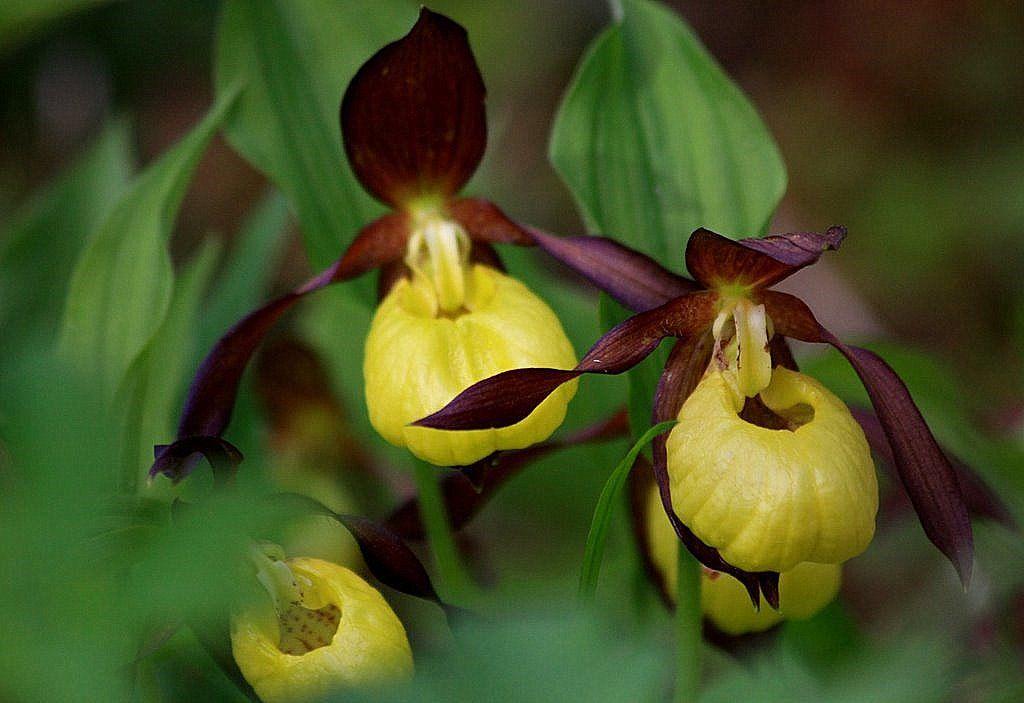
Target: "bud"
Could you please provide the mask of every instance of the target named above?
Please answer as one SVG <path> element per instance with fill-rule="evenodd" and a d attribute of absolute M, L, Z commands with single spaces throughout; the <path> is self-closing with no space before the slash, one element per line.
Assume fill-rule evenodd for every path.
<path fill-rule="evenodd" d="M 718 549 L 725 561 L 746 571 L 787 571 L 806 561 L 837 564 L 864 552 L 873 537 L 878 495 L 874 466 L 865 435 L 844 404 L 813 378 L 780 367 L 773 370 L 770 384 L 760 394 L 761 403 L 777 415 L 784 429 L 771 429 L 750 423 L 739 415 L 746 401 L 732 370 L 721 371 L 713 367 L 685 402 L 667 442 L 667 462 L 673 506 L 679 518 L 704 542 Z"/>
<path fill-rule="evenodd" d="M 719 629 L 727 634 L 736 635 L 764 631 L 786 619 L 800 620 L 812 617 L 834 599 L 838 592 L 841 578 L 841 565 L 804 562 L 780 575 L 780 606 L 778 610 L 765 606 L 755 609 L 745 588 L 738 580 L 702 566 L 701 587 L 701 604 L 703 614 Z M 653 486 L 648 495 L 645 524 L 652 563 L 664 582 L 669 598 L 675 599 L 678 574 L 677 554 L 679 541 L 664 512 L 657 487 Z"/>
<path fill-rule="evenodd" d="M 244 676 L 265 703 L 284 703 L 319 699 L 333 692 L 365 687 L 411 677 L 413 670 L 411 650 L 401 622 L 378 591 L 349 569 L 319 559 L 303 558 L 275 561 L 260 572 L 260 579 L 274 597 L 261 599 L 232 617 L 231 637 L 233 655 Z M 280 586 L 290 571 L 293 583 Z"/>
<path fill-rule="evenodd" d="M 414 275 L 395 284 L 378 307 L 366 342 L 364 368 L 367 406 L 372 425 L 390 444 L 405 447 L 422 460 L 441 466 L 468 465 L 498 450 L 520 449 L 544 440 L 561 424 L 576 387 L 575 381 L 560 387 L 523 421 L 505 428 L 469 431 L 445 431 L 413 426 L 409 424 L 440 409 L 471 384 L 507 370 L 534 367 L 569 369 L 577 363 L 574 351 L 553 311 L 520 282 L 490 267 L 465 262 L 465 248 L 456 244 L 459 230 L 432 225 L 423 227 L 412 236 L 406 262 Z"/>

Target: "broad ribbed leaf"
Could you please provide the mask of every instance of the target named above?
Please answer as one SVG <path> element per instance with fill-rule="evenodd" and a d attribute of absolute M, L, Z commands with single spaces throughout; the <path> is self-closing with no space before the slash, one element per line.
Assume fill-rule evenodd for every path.
<path fill-rule="evenodd" d="M 239 91 L 225 90 L 208 114 L 190 133 L 139 176 L 91 238 L 76 265 L 70 285 L 64 317 L 61 343 L 63 352 L 82 368 L 97 376 L 106 398 L 111 400 L 128 368 L 162 324 L 171 300 L 174 278 L 167 244 L 178 209 L 194 170 L 206 146 L 226 116 Z"/>
<path fill-rule="evenodd" d="M 204 354 L 227 328 L 265 297 L 282 254 L 288 216 L 287 200 L 280 192 L 272 191 L 260 202 L 244 221 L 206 302 L 200 320 L 199 350 Z"/>
<path fill-rule="evenodd" d="M 49 348 L 54 344 L 59 330 L 61 313 L 60 303 L 66 298 L 68 282 L 76 260 L 88 237 L 105 218 L 131 178 L 130 130 L 126 121 L 116 121 L 106 128 L 96 141 L 53 183 L 31 200 L 0 233 L 0 345 L 0 364 L 8 362 L 22 350 Z"/>
<path fill-rule="evenodd" d="M 216 83 L 219 94 L 241 78 L 247 86 L 226 128 L 230 143 L 251 163 L 269 176 L 290 199 L 300 222 L 307 253 L 317 270 L 336 258 L 356 232 L 382 210 L 357 183 L 343 153 L 337 114 L 344 89 L 360 65 L 381 46 L 405 33 L 415 18 L 415 6 L 398 0 L 228 0 L 223 11 L 216 50 Z"/>
<path fill-rule="evenodd" d="M 573 193 L 589 229 L 621 240 L 671 267 L 681 266 L 685 243 L 691 232 L 701 226 L 736 235 L 763 233 L 786 186 L 785 169 L 773 141 L 753 107 L 678 16 L 659 4 L 646 0 L 623 0 L 623 19 L 596 39 L 582 62 L 560 108 L 550 147 L 550 159 Z"/>

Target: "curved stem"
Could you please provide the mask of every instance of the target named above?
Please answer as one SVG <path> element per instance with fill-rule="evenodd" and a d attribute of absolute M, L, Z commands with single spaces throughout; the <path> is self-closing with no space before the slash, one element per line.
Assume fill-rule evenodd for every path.
<path fill-rule="evenodd" d="M 702 641 L 700 592 L 701 582 L 701 567 L 681 542 L 678 551 L 678 579 L 677 583 L 675 617 L 677 648 L 676 685 L 674 699 L 675 703 L 692 703 L 698 699 L 700 682 Z"/>
<path fill-rule="evenodd" d="M 420 516 L 425 529 L 428 543 L 439 572 L 440 589 L 445 600 L 457 604 L 464 604 L 476 595 L 476 586 L 462 561 L 452 531 L 439 486 L 440 472 L 435 466 L 416 460 L 414 473 L 419 499 Z"/>

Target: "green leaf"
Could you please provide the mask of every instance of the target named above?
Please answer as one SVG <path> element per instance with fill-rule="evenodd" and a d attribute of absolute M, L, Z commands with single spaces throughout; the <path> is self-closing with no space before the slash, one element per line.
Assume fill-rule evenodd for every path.
<path fill-rule="evenodd" d="M 223 93 L 209 113 L 189 134 L 138 177 L 91 238 L 76 265 L 71 282 L 64 316 L 61 343 L 62 351 L 77 364 L 97 376 L 105 398 L 112 399 L 126 371 L 162 324 L 172 296 L 173 274 L 167 244 L 177 212 L 195 167 L 206 146 L 227 114 L 237 94 L 237 90 Z"/>
<path fill-rule="evenodd" d="M 111 0 L 4 0 L 0 5 L 0 53 L 11 50 L 14 46 L 28 38 L 32 33 L 48 23 L 56 20 L 65 15 L 105 3 Z"/>
<path fill-rule="evenodd" d="M 0 235 L 0 330 L 0 363 L 9 362 L 20 353 L 32 349 L 51 348 L 57 337 L 60 321 L 60 304 L 66 296 L 68 283 L 75 261 L 88 235 L 99 225 L 128 183 L 132 168 L 128 122 L 119 120 L 109 125 L 94 143 L 57 180 L 36 196 Z"/>
<path fill-rule="evenodd" d="M 675 419 L 657 424 L 646 431 L 634 444 L 623 459 L 613 470 L 600 495 L 594 513 L 587 539 L 579 584 L 579 594 L 582 599 L 591 600 L 595 594 L 605 547 L 608 529 L 611 521 L 611 517 L 627 478 L 641 450 L 658 435 L 668 430 L 676 424 Z"/>
<path fill-rule="evenodd" d="M 266 174 L 290 198 L 301 226 L 307 253 L 314 266 L 321 269 L 337 258 L 358 229 L 383 210 L 357 184 L 342 150 L 338 111 L 344 88 L 359 66 L 384 44 L 401 36 L 414 22 L 414 5 L 400 0 L 296 0 L 230 0 L 225 5 L 216 46 L 216 85 L 219 94 L 241 79 L 247 87 L 226 128 L 229 141 L 251 163 Z"/>
<path fill-rule="evenodd" d="M 550 160 L 573 193 L 588 229 L 620 239 L 670 266 L 681 267 L 686 240 L 693 229 L 703 226 L 730 236 L 751 236 L 764 232 L 786 186 L 786 171 L 774 142 L 751 104 L 711 57 L 688 26 L 674 13 L 651 0 L 623 0 L 623 19 L 598 37 L 589 48 L 560 107 L 550 145 Z"/>
<path fill-rule="evenodd" d="M 268 194 L 256 207 L 243 223 L 227 262 L 217 281 L 216 285 L 204 307 L 200 325 L 200 350 L 204 353 L 209 350 L 217 339 L 242 317 L 263 302 L 273 272 L 281 253 L 282 238 L 288 219 L 287 201 L 279 192 L 275 191 Z"/>
<path fill-rule="evenodd" d="M 174 284 L 174 292 L 163 323 L 132 364 L 118 390 L 115 406 L 122 412 L 122 443 L 126 483 L 132 489 L 153 461 L 153 445 L 173 435 L 174 422 L 178 410 L 176 402 L 190 374 L 195 322 L 198 318 L 203 294 L 211 278 L 220 245 L 209 241 L 188 265 Z"/>

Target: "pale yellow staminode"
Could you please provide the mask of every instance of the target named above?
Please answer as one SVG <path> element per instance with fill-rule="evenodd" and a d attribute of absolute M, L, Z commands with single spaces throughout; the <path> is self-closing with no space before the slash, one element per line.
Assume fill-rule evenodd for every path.
<path fill-rule="evenodd" d="M 771 382 L 759 395 L 763 404 L 789 422 L 792 429 L 769 429 L 746 422 L 739 414 L 745 403 L 731 370 L 720 371 L 713 367 L 685 402 L 667 441 L 668 467 L 673 505 L 678 516 L 702 541 L 718 549 L 725 560 L 746 571 L 788 571 L 802 562 L 840 563 L 865 551 L 873 536 L 879 496 L 874 466 L 864 433 L 841 401 L 811 377 L 779 367 L 773 370 Z"/>
<path fill-rule="evenodd" d="M 725 574 L 702 567 L 701 590 L 702 613 L 718 628 L 728 634 L 735 635 L 763 631 L 787 619 L 801 620 L 814 616 L 836 597 L 840 585 L 841 565 L 804 562 L 780 575 L 780 609 L 776 610 L 763 603 L 760 609 L 755 609 L 746 590 L 740 582 Z M 678 574 L 677 553 L 679 541 L 664 511 L 659 494 L 655 487 L 649 494 L 646 507 L 647 511 L 645 523 L 653 564 L 663 580 L 669 597 L 675 598 Z"/>
<path fill-rule="evenodd" d="M 734 378 L 738 391 L 747 397 L 754 397 L 767 387 L 772 378 L 772 364 L 768 343 L 772 335 L 771 322 L 766 313 L 764 305 L 755 305 L 744 296 L 729 296 L 723 299 L 721 308 L 713 324 L 713 332 L 716 344 L 716 356 L 720 355 L 735 372 Z M 723 340 L 730 338 L 729 343 L 723 347 Z"/>
<path fill-rule="evenodd" d="M 284 563 L 294 576 L 301 600 L 279 611 L 269 597 L 232 616 L 231 637 L 233 655 L 244 676 L 265 703 L 295 703 L 319 699 L 333 692 L 363 688 L 409 678 L 413 672 L 412 654 L 401 622 L 378 591 L 349 569 L 319 559 L 293 558 Z"/>
<path fill-rule="evenodd" d="M 510 369 L 541 367 L 568 369 L 576 365 L 575 353 L 557 317 L 549 307 L 520 282 L 490 267 L 463 263 L 455 268 L 451 260 L 464 256 L 465 247 L 456 243 L 459 231 L 438 226 L 413 236 L 407 261 L 415 274 L 396 283 L 378 307 L 366 342 L 364 364 L 366 400 L 371 423 L 384 439 L 395 445 L 406 447 L 419 458 L 439 466 L 470 464 L 498 450 L 519 449 L 544 440 L 563 422 L 568 404 L 576 391 L 576 381 L 561 386 L 524 420 L 507 428 L 467 431 L 446 431 L 409 426 L 413 422 L 440 409 L 471 384 Z M 434 234 L 446 238 L 431 247 L 427 242 Z"/>

